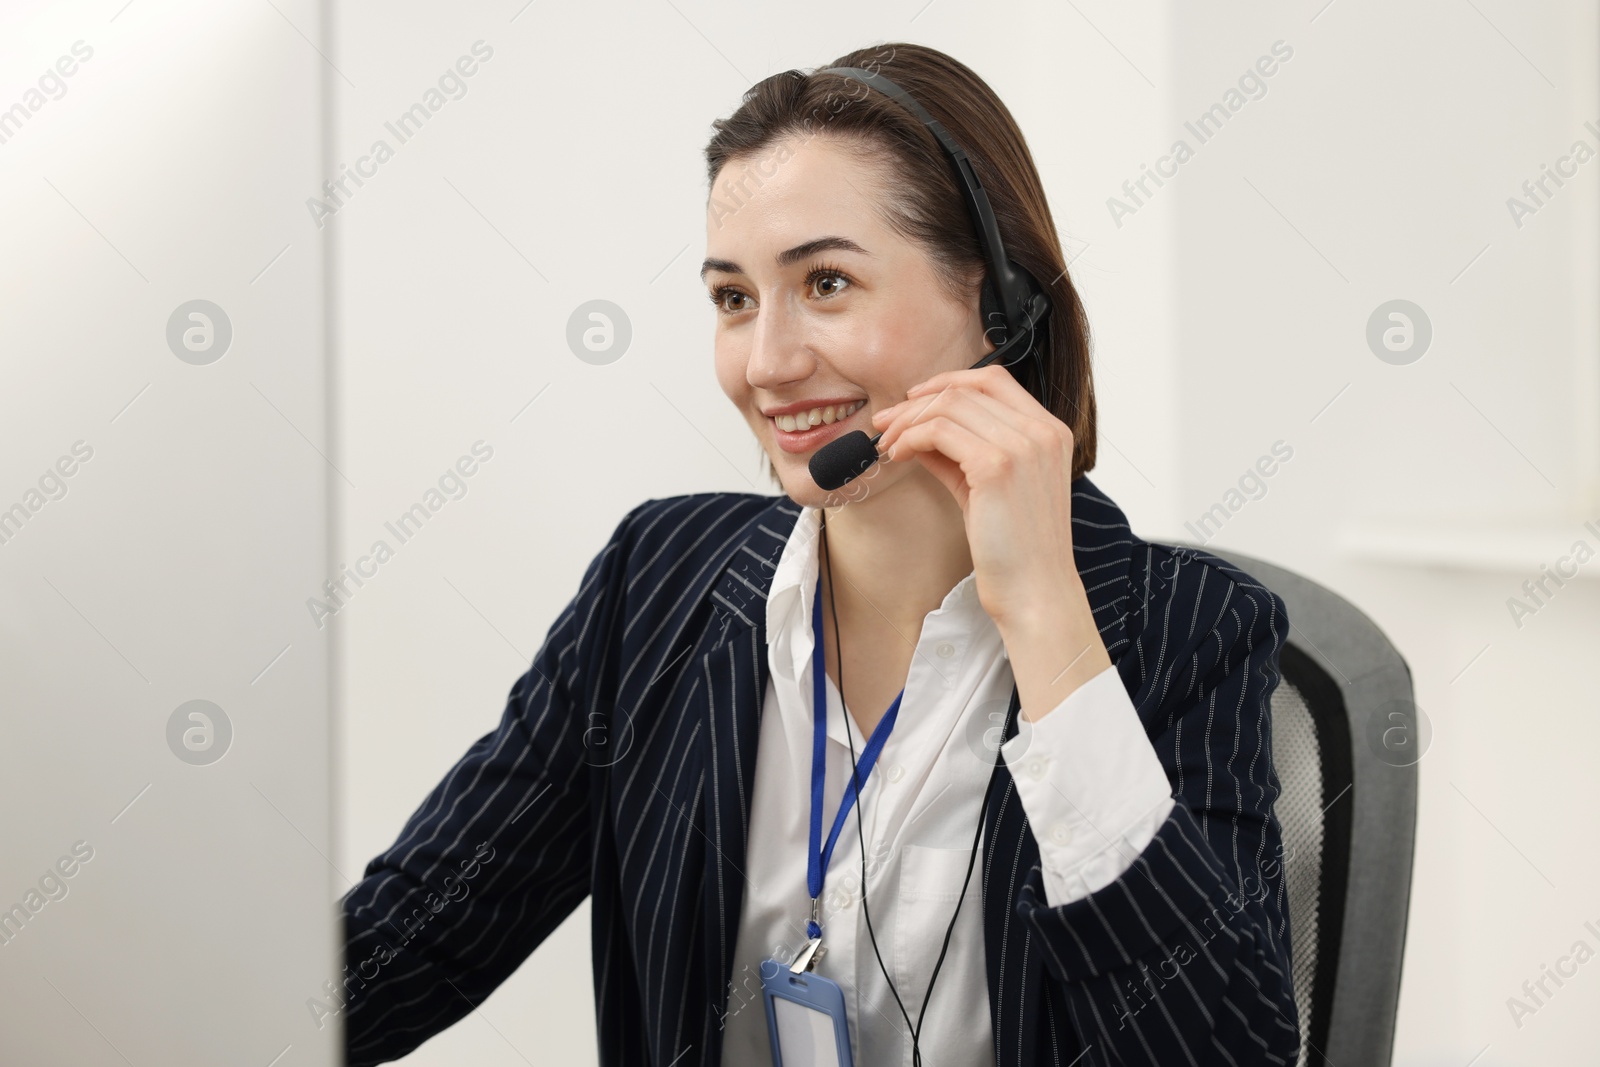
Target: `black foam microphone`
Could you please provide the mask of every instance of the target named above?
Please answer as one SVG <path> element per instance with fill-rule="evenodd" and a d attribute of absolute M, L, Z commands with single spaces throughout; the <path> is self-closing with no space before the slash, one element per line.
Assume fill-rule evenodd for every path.
<path fill-rule="evenodd" d="M 854 430 L 828 443 L 815 453 L 809 462 L 809 470 L 819 488 L 830 491 L 840 488 L 870 468 L 880 458 L 875 447 L 882 436 L 881 432 L 871 437 L 861 430 Z"/>

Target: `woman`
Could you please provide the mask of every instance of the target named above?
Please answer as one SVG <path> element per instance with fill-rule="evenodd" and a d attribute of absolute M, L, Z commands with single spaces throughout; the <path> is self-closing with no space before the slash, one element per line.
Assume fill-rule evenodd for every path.
<path fill-rule="evenodd" d="M 836 73 L 790 71 L 758 83 L 710 140 L 705 279 L 716 313 L 717 381 L 749 422 L 784 496 L 708 492 L 645 502 L 624 517 L 511 695 L 500 726 L 468 750 L 343 902 L 347 937 L 342 1012 L 351 1064 L 397 1058 L 480 1003 L 588 894 L 593 900 L 594 984 L 603 1064 L 770 1063 L 770 1019 L 761 984 L 791 969 L 838 993 L 856 1064 L 1295 1063 L 1299 1045 L 1269 723 L 1287 617 L 1281 599 L 1214 555 L 1144 542 L 1092 481 L 1096 427 L 1086 324 L 1028 148 L 1007 109 L 971 70 L 932 48 L 899 44 L 854 52 L 829 65 L 880 72 L 919 101 L 968 152 L 996 214 L 1008 256 L 1045 285 L 1053 310 L 1027 359 L 971 369 L 994 345 L 983 328 L 985 260 L 949 163 L 929 129 L 894 98 Z M 833 495 L 819 489 L 808 463 L 824 443 L 854 429 L 881 433 L 883 460 Z"/>

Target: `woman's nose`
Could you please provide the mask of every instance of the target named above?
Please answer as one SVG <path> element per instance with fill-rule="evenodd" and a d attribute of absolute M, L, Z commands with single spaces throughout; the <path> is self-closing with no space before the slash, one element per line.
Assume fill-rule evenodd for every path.
<path fill-rule="evenodd" d="M 747 368 L 747 380 L 754 387 L 769 388 L 809 377 L 815 369 L 816 360 L 808 342 L 801 318 L 782 306 L 782 301 L 773 301 L 774 306 L 762 308 L 757 318 Z"/>

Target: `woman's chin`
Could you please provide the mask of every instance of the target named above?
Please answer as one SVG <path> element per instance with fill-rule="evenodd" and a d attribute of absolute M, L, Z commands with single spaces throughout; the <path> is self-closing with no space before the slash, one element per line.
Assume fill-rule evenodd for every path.
<path fill-rule="evenodd" d="M 778 478 L 784 494 L 799 505 L 808 507 L 833 506 L 845 499 L 839 491 L 828 492 L 821 489 L 816 483 L 805 463 L 795 461 L 795 457 L 781 455 L 773 457 L 773 463 L 778 473 Z"/>
<path fill-rule="evenodd" d="M 863 478 L 857 479 L 837 489 L 827 490 L 820 488 L 807 470 L 802 470 L 792 479 L 784 481 L 785 494 L 796 503 L 805 507 L 836 509 L 852 504 L 862 502 L 881 487 Z"/>

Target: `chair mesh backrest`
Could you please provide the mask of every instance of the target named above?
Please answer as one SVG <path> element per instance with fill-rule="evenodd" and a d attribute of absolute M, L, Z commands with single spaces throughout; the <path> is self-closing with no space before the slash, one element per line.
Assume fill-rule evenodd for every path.
<path fill-rule="evenodd" d="M 1301 693 L 1285 679 L 1275 691 L 1272 700 L 1272 744 L 1274 763 L 1283 790 L 1275 806 L 1289 860 L 1284 867 L 1290 922 L 1292 972 L 1301 1039 L 1300 1065 L 1308 1064 L 1313 993 L 1315 987 L 1323 838 L 1321 815 L 1322 782 L 1321 753 L 1314 721 Z"/>
<path fill-rule="evenodd" d="M 1291 626 L 1280 656 L 1280 680 L 1272 695 L 1272 750 L 1280 791 L 1274 810 L 1284 838 L 1283 889 L 1290 928 L 1287 946 L 1301 1036 L 1300 1067 L 1390 1065 L 1409 902 L 1416 819 L 1417 759 L 1386 747 L 1392 728 L 1403 725 L 1413 692 L 1411 673 L 1399 651 L 1371 618 L 1333 591 L 1287 569 L 1252 556 L 1219 550 L 1214 553 L 1251 582 L 1264 583 L 1282 598 Z"/>
<path fill-rule="evenodd" d="M 1282 680 L 1272 696 L 1272 751 L 1281 791 L 1275 807 L 1285 846 L 1284 874 L 1290 920 L 1291 963 L 1301 1038 L 1300 1065 L 1324 1062 L 1316 1050 L 1325 1048 L 1344 904 L 1344 880 L 1348 865 L 1349 758 L 1348 727 L 1339 688 L 1314 661 L 1290 643 L 1281 656 Z"/>

